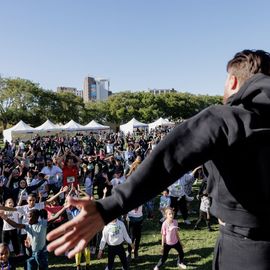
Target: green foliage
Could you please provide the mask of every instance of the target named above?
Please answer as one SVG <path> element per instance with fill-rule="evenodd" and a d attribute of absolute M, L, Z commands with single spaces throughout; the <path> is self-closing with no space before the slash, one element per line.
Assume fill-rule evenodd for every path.
<path fill-rule="evenodd" d="M 5 129 L 9 123 L 12 125 L 22 120 L 34 126 L 38 126 L 48 119 L 56 123 L 66 123 L 72 119 L 82 124 L 86 124 L 92 120 L 95 120 L 101 123 L 110 123 L 115 125 L 119 125 L 125 123 L 134 117 L 141 121 L 148 123 L 152 122 L 161 117 L 174 121 L 189 118 L 209 106 L 215 104 L 221 104 L 221 96 L 196 95 L 180 92 L 166 93 L 158 96 L 148 92 L 138 92 L 134 93 L 126 92 L 122 92 L 111 96 L 105 101 L 84 103 L 82 99 L 70 93 L 57 93 L 43 89 L 37 84 L 25 79 L 17 78 L 13 79 L 0 77 L 0 119 Z"/>

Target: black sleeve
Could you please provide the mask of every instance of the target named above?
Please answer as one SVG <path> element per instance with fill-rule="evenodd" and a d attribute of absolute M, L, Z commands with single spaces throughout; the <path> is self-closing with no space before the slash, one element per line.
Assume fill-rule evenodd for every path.
<path fill-rule="evenodd" d="M 113 189 L 113 193 L 110 197 L 96 201 L 97 208 L 106 224 L 115 218 L 141 205 L 155 196 L 174 182 L 186 172 L 193 169 L 207 161 L 213 158 L 216 153 L 220 153 L 228 143 L 225 124 L 221 115 L 214 106 L 207 109 L 190 119 L 184 122 L 178 126 L 162 140 L 152 152 L 142 163 L 134 173 L 128 178 L 127 182 Z"/>
<path fill-rule="evenodd" d="M 39 183 L 31 186 L 27 186 L 26 189 L 27 193 L 29 194 L 40 187 L 41 185 L 45 183 L 45 180 L 41 180 Z"/>

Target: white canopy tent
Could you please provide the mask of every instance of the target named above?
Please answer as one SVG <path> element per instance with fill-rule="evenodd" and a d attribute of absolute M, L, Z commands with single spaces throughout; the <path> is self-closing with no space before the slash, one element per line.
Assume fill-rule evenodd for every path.
<path fill-rule="evenodd" d="M 84 126 L 87 128 L 91 130 L 96 130 L 94 131 L 101 130 L 106 130 L 110 129 L 110 126 L 103 125 L 98 123 L 94 120 L 93 120 L 86 125 Z"/>
<path fill-rule="evenodd" d="M 120 126 L 120 131 L 121 131 L 125 134 L 129 133 L 133 133 L 134 131 L 134 129 L 139 128 L 148 129 L 148 124 L 147 124 L 140 122 L 134 118 L 132 118 L 128 123 L 121 125 Z"/>
<path fill-rule="evenodd" d="M 63 130 L 63 129 L 58 126 L 57 125 L 53 123 L 48 119 L 48 120 L 41 125 L 35 128 L 36 131 L 34 131 L 38 134 L 48 134 L 46 133 L 54 134 Z"/>
<path fill-rule="evenodd" d="M 68 131 L 79 131 L 86 130 L 88 129 L 84 127 L 86 126 L 81 125 L 73 120 L 70 120 L 69 122 L 62 126 L 62 129 Z"/>
<path fill-rule="evenodd" d="M 3 131 L 4 142 L 6 141 L 10 142 L 15 139 L 19 138 L 22 140 L 27 140 L 32 138 L 35 134 L 35 128 L 31 127 L 21 120 L 16 124 L 16 125 L 10 128 Z"/>
<path fill-rule="evenodd" d="M 149 130 L 154 129 L 157 127 L 161 126 L 162 127 L 171 127 L 175 125 L 175 123 L 173 122 L 168 121 L 168 120 L 161 117 L 159 119 L 153 122 L 148 125 L 149 126 Z"/>

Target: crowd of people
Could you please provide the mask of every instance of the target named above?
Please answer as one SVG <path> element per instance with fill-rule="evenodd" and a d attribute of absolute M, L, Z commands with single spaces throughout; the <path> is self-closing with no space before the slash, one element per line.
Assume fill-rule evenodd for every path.
<path fill-rule="evenodd" d="M 80 213 L 80 208 L 69 205 L 66 201 L 66 196 L 79 197 L 85 197 L 91 200 L 102 199 L 109 196 L 115 187 L 126 182 L 130 176 L 163 138 L 169 133 L 171 129 L 160 127 L 148 133 L 138 130 L 133 134 L 125 136 L 121 133 L 79 134 L 72 136 L 60 137 L 56 136 L 42 137 L 37 136 L 27 143 L 19 140 L 11 143 L 5 142 L 0 154 L 0 167 L 1 171 L 0 186 L 0 229 L 1 247 L 7 255 L 2 258 L 2 269 L 15 269 L 18 264 L 24 260 L 24 269 L 48 269 L 48 254 L 46 248 L 46 234 L 67 221 L 72 219 Z M 154 219 L 154 199 L 115 219 L 106 226 L 101 233 L 96 235 L 84 250 L 85 264 L 86 269 L 90 269 L 90 257 L 95 255 L 99 258 L 103 257 L 105 245 L 108 245 L 108 264 L 106 269 L 113 269 L 114 259 L 117 254 L 120 258 L 124 270 L 128 268 L 131 260 L 138 257 L 143 223 L 144 218 Z M 162 193 L 159 204 L 163 254 L 161 259 L 155 267 L 156 270 L 165 263 L 170 249 L 174 248 L 179 252 L 178 264 L 181 269 L 186 269 L 183 259 L 184 255 L 179 236 L 176 215 L 180 211 L 184 221 L 187 225 L 191 224 L 188 218 L 189 201 L 193 201 L 192 186 L 196 178 L 203 178 L 202 170 L 198 168 L 183 176 Z M 81 263 L 82 251 L 75 255 L 76 270 L 81 269 Z M 126 252 L 123 245 L 124 240 L 129 244 Z M 196 225 L 196 230 L 202 215 Z"/>

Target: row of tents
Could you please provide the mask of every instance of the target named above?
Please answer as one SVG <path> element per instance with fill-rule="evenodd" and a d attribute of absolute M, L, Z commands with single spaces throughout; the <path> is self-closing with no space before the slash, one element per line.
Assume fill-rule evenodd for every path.
<path fill-rule="evenodd" d="M 41 136 L 54 135 L 60 133 L 85 132 L 91 132 L 108 131 L 111 129 L 110 126 L 103 125 L 98 123 L 94 120 L 86 125 L 81 125 L 73 120 L 70 120 L 67 124 L 63 125 L 59 125 L 55 124 L 48 120 L 41 125 L 35 128 L 32 127 L 21 120 L 14 126 L 10 128 L 3 131 L 3 137 L 4 141 L 10 142 L 15 139 L 27 140 L 30 139 L 37 134 Z M 149 124 L 143 123 L 133 118 L 128 122 L 120 126 L 120 130 L 125 134 L 130 133 L 132 134 L 135 129 L 141 129 L 150 130 L 155 128 L 159 126 L 164 126 L 169 127 L 174 126 L 174 123 L 162 118 L 160 118 L 154 122 Z"/>

